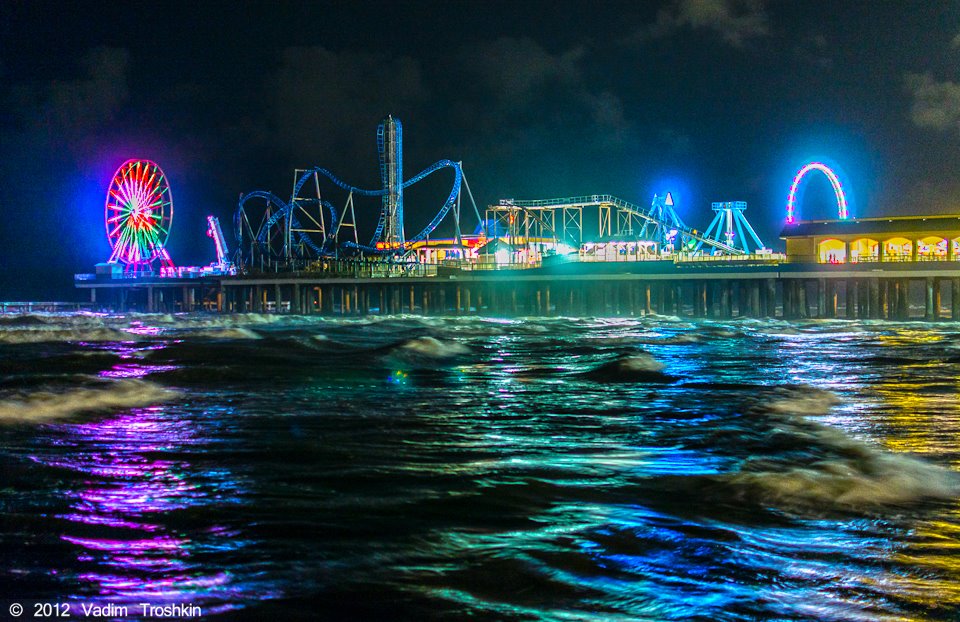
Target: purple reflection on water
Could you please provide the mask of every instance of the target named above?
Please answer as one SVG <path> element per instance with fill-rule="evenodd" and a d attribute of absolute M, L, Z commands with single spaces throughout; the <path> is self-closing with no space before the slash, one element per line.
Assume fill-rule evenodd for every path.
<path fill-rule="evenodd" d="M 165 365 L 144 365 L 135 363 L 115 364 L 111 369 L 102 371 L 97 375 L 103 378 L 121 379 L 138 378 L 142 378 L 152 373 L 173 371 L 179 368 L 177 366 Z"/>
<path fill-rule="evenodd" d="M 157 326 L 146 325 L 139 321 L 133 321 L 125 329 L 126 331 L 137 335 L 148 336 L 155 336 L 160 335 L 163 331 L 163 329 Z"/>
<path fill-rule="evenodd" d="M 104 349 L 116 355 L 125 362 L 116 364 L 109 369 L 101 371 L 98 375 L 103 378 L 120 379 L 143 378 L 151 373 L 173 371 L 179 369 L 179 366 L 171 365 L 151 365 L 143 362 L 144 357 L 151 351 L 164 349 L 167 345 L 166 343 L 156 343 L 145 345 L 134 342 L 113 342 L 106 348 L 103 344 L 99 344 L 100 349 Z M 140 327 L 150 335 L 155 330 L 150 327 Z M 130 328 L 130 332 L 138 332 L 135 330 Z"/>
<path fill-rule="evenodd" d="M 61 539 L 76 547 L 77 572 L 72 578 L 80 584 L 73 598 L 103 600 L 121 603 L 187 601 L 196 604 L 204 603 L 207 611 L 233 607 L 247 600 L 272 597 L 262 592 L 253 595 L 233 574 L 194 559 L 198 550 L 234 551 L 248 544 L 237 530 L 216 523 L 187 532 L 168 521 L 177 513 L 195 507 L 238 503 L 240 491 L 236 477 L 226 469 L 203 469 L 190 462 L 206 441 L 195 422 L 163 405 L 131 410 L 109 418 L 61 426 L 68 438 L 60 446 L 67 451 L 53 455 L 33 456 L 34 461 L 81 474 L 81 483 L 67 494 L 71 509 L 57 517 L 66 522 Z"/>

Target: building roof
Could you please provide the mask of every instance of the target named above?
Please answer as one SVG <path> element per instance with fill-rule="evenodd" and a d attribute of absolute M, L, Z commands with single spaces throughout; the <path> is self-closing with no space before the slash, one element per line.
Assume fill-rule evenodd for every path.
<path fill-rule="evenodd" d="M 800 237 L 835 235 L 857 235 L 903 233 L 942 232 L 960 232 L 960 215 L 952 214 L 950 215 L 938 215 L 849 219 L 845 220 L 801 221 L 786 225 L 780 235 L 781 239 Z"/>
<path fill-rule="evenodd" d="M 515 247 L 504 240 L 500 238 L 491 238 L 484 244 L 477 247 L 480 254 L 493 254 L 502 249 L 509 251 L 515 250 Z"/>

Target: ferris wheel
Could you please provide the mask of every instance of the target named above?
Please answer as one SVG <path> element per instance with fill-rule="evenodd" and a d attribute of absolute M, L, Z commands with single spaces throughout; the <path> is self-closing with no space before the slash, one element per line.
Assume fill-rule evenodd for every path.
<path fill-rule="evenodd" d="M 168 238 L 173 215 L 173 203 L 169 184 L 165 175 L 157 164 L 148 160 L 132 159 L 123 163 L 114 175 L 107 194 L 105 209 L 105 220 L 107 236 L 112 249 L 110 263 L 124 263 L 126 271 L 137 273 L 151 271 L 153 262 L 159 259 L 164 267 L 174 267 L 165 246 Z"/>

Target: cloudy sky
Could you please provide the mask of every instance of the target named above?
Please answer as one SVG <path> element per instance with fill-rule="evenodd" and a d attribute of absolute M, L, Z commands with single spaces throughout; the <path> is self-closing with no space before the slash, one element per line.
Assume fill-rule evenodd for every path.
<path fill-rule="evenodd" d="M 710 200 L 747 200 L 749 216 L 769 245 L 775 244 L 792 175 L 807 159 L 818 158 L 837 164 L 852 195 L 854 215 L 960 212 L 960 2 L 857 1 L 668 0 L 661 2 L 311 2 L 307 6 L 217 2 L 165 3 L 0 2 L 0 299 L 67 297 L 73 273 L 86 271 L 109 255 L 102 222 L 105 190 L 114 170 L 130 156 L 157 160 L 171 178 L 176 214 L 169 248 L 178 264 L 208 263 L 214 251 L 204 232 L 204 215 L 218 214 L 228 230 L 239 193 L 259 188 L 288 196 L 294 168 L 320 164 L 359 186 L 377 186 L 376 124 L 388 113 L 403 120 L 406 176 L 443 157 L 461 161 L 478 203 L 608 192 L 645 205 L 653 193 L 672 189 L 687 223 L 704 228 L 710 220 Z M 418 230 L 433 216 L 446 194 L 447 179 L 439 179 L 407 197 L 407 228 Z M 834 213 L 825 181 L 811 180 L 800 217 L 828 217 Z M 361 208 L 368 223 L 379 207 L 373 202 Z"/>

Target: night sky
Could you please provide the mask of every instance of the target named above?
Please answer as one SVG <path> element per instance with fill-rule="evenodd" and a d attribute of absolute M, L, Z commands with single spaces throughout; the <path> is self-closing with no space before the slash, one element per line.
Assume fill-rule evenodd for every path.
<path fill-rule="evenodd" d="M 408 177 L 438 159 L 460 160 L 480 207 L 503 198 L 544 198 L 605 192 L 646 205 L 655 191 L 672 190 L 687 224 L 705 229 L 713 200 L 747 200 L 747 214 L 767 244 L 776 246 L 792 173 L 809 159 L 820 158 L 839 166 L 856 216 L 960 211 L 960 2 L 947 2 L 683 0 L 621 3 L 376 2 L 310 3 L 305 6 L 196 1 L 188 4 L 36 2 L 2 1 L 0 13 L 0 299 L 75 299 L 71 276 L 110 256 L 103 225 L 104 192 L 114 171 L 127 157 L 157 160 L 171 180 L 176 214 L 168 248 L 178 265 L 212 262 L 214 246 L 204 234 L 206 214 L 218 214 L 230 239 L 238 194 L 262 188 L 289 197 L 294 167 L 325 166 L 356 186 L 378 187 L 375 133 L 378 120 L 390 113 L 404 122 L 404 171 Z M 437 179 L 407 196 L 407 231 L 418 230 L 433 216 L 448 191 L 450 174 L 437 173 Z M 835 216 L 827 181 L 811 178 L 800 218 Z M 359 204 L 368 224 L 380 207 L 376 201 Z"/>

